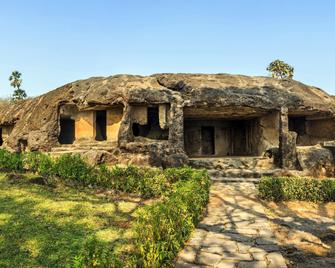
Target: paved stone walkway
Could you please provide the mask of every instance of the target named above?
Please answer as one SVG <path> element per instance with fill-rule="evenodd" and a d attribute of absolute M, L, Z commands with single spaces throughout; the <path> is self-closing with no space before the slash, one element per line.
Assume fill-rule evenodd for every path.
<path fill-rule="evenodd" d="M 176 267 L 203 267 L 242 268 L 246 267 L 261 268 L 286 268 L 285 260 L 279 250 L 264 211 L 263 207 L 256 197 L 257 191 L 253 183 L 230 183 L 214 182 L 211 188 L 207 215 L 200 223 L 185 247 L 180 253 L 177 259 Z"/>

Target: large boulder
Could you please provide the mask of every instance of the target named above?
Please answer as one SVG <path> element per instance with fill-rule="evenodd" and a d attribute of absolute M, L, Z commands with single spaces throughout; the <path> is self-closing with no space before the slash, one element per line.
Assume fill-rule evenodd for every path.
<path fill-rule="evenodd" d="M 307 174 L 311 176 L 318 177 L 334 177 L 334 158 L 332 153 L 330 150 L 319 145 L 314 146 L 297 146 L 297 156 L 299 164 L 302 170 Z"/>

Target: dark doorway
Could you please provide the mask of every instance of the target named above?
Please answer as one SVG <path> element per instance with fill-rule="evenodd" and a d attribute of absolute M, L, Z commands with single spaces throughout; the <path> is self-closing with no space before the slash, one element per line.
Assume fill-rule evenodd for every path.
<path fill-rule="evenodd" d="M 305 135 L 306 133 L 306 118 L 304 117 L 289 117 L 289 130 L 292 131 L 296 132 L 298 135 L 299 136 Z"/>
<path fill-rule="evenodd" d="M 231 132 L 230 136 L 231 142 L 231 150 L 230 154 L 234 156 L 240 156 L 247 155 L 251 152 L 248 152 L 247 145 L 247 126 L 246 128 L 247 121 L 235 120 L 237 121 L 231 121 Z"/>
<path fill-rule="evenodd" d="M 0 145 L 1 147 L 3 143 L 2 132 L 2 128 L 0 128 Z"/>
<path fill-rule="evenodd" d="M 214 155 L 215 153 L 215 128 L 211 126 L 207 127 L 203 126 L 202 128 L 201 126 L 201 149 L 202 155 Z"/>
<path fill-rule="evenodd" d="M 67 118 L 61 118 L 60 121 L 60 134 L 58 139 L 60 144 L 71 144 L 74 142 L 75 138 L 75 122 L 73 119 Z"/>
<path fill-rule="evenodd" d="M 102 110 L 104 111 L 96 111 L 96 135 L 95 139 L 98 141 L 102 141 L 107 140 L 107 127 L 106 129 L 107 123 L 107 119 L 106 110 Z"/>
<path fill-rule="evenodd" d="M 156 106 L 152 107 L 148 107 L 148 111 L 147 124 L 145 125 L 141 125 L 135 122 L 132 126 L 133 133 L 135 137 L 139 136 L 157 140 L 166 140 L 168 139 L 169 131 L 168 129 L 163 129 L 160 127 L 159 120 L 159 108 Z"/>

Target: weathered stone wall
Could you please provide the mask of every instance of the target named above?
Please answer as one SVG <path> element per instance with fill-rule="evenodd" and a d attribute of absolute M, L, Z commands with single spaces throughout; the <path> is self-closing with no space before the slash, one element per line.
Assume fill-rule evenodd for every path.
<path fill-rule="evenodd" d="M 260 129 L 259 138 L 259 142 L 258 153 L 259 155 L 263 155 L 268 149 L 279 147 L 279 113 L 277 110 L 266 115 L 261 117 L 259 120 L 259 131 Z"/>
<path fill-rule="evenodd" d="M 94 140 L 95 138 L 95 111 L 82 111 L 75 115 L 75 137 L 76 141 L 83 140 Z"/>
<path fill-rule="evenodd" d="M 306 125 L 306 131 L 307 135 L 309 135 L 311 140 L 310 144 L 315 144 L 321 142 L 335 139 L 335 119 L 331 118 L 331 119 L 310 120 L 307 120 Z"/>
<path fill-rule="evenodd" d="M 168 104 L 160 104 L 159 107 L 159 124 L 161 129 L 168 129 L 169 127 L 169 121 L 170 109 Z"/>
<path fill-rule="evenodd" d="M 297 133 L 297 145 L 302 146 L 311 146 L 319 144 L 326 141 L 335 140 L 335 122 L 334 118 L 321 118 L 317 119 L 313 117 L 303 116 L 305 117 L 290 117 L 290 129 Z"/>
<path fill-rule="evenodd" d="M 107 140 L 110 141 L 118 141 L 119 131 L 123 114 L 123 107 L 116 107 L 107 110 Z"/>
<path fill-rule="evenodd" d="M 141 125 L 146 125 L 148 122 L 148 106 L 146 105 L 132 105 L 131 113 L 132 121 L 133 123 L 137 123 Z"/>

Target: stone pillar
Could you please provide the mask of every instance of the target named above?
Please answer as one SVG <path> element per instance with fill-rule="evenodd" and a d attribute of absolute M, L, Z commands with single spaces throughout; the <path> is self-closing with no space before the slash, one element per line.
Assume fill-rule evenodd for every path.
<path fill-rule="evenodd" d="M 107 140 L 110 141 L 117 141 L 118 139 L 119 131 L 123 114 L 123 108 L 121 107 L 116 107 L 106 111 L 107 115 L 107 126 L 106 130 L 107 134 Z"/>
<path fill-rule="evenodd" d="M 170 110 L 169 131 L 169 141 L 172 145 L 181 149 L 184 149 L 184 120 L 183 109 L 182 100 L 178 98 L 173 103 L 172 101 Z"/>
<path fill-rule="evenodd" d="M 78 140 L 84 139 L 85 140 L 94 140 L 95 138 L 96 131 L 95 122 L 95 111 L 82 111 L 77 114 L 75 118 L 75 139 Z"/>
<path fill-rule="evenodd" d="M 159 124 L 161 129 L 168 129 L 168 119 L 169 105 L 167 104 L 163 104 L 159 105 Z"/>
<path fill-rule="evenodd" d="M 119 147 L 124 147 L 126 146 L 128 142 L 130 142 L 134 140 L 134 137 L 132 131 L 132 117 L 131 119 L 132 111 L 132 106 L 131 106 L 128 104 L 126 104 L 123 111 L 123 116 L 120 125 L 118 136 L 118 143 Z"/>
<path fill-rule="evenodd" d="M 289 129 L 288 120 L 289 122 L 288 115 L 288 108 L 286 107 L 282 107 L 280 111 L 279 122 L 279 144 L 280 164 L 281 168 L 288 169 L 296 169 L 297 157 L 296 148 L 296 144 L 297 134 L 294 132 L 290 132 Z"/>

